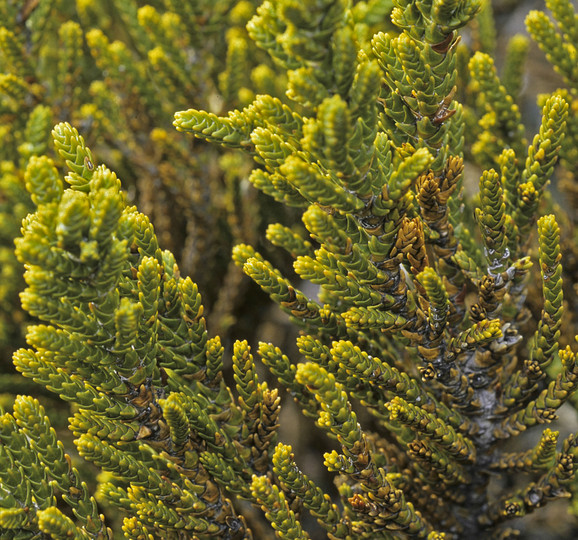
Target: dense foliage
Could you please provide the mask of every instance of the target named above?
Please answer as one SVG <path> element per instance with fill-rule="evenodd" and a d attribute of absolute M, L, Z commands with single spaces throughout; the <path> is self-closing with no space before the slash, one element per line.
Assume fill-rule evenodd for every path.
<path fill-rule="evenodd" d="M 4 408 L 0 417 L 0 535 L 4 538 L 292 538 L 514 538 L 528 520 L 512 522 L 557 499 L 573 497 L 578 467 L 578 434 L 537 426 L 553 422 L 578 386 L 577 324 L 578 246 L 576 167 L 578 163 L 578 17 L 568 0 L 548 0 L 549 15 L 537 10 L 527 16 L 527 28 L 567 86 L 539 98 L 541 120 L 530 145 L 517 101 L 528 40 L 518 35 L 510 41 L 500 79 L 491 54 L 494 44 L 492 6 L 479 0 L 310 1 L 220 2 L 106 2 L 106 8 L 80 0 L 73 6 L 66 2 L 0 3 L 5 26 L 0 29 L 0 115 L 3 235 L 2 340 L 19 374 L 3 374 Z M 285 389 L 303 413 L 302 430 L 317 429 L 325 452 L 307 449 L 320 464 L 306 475 L 298 446 L 286 438 L 280 408 Z M 257 341 L 270 312 L 242 278 L 239 268 L 279 306 L 293 325 L 282 342 Z M 553 179 L 565 198 L 553 197 L 548 187 Z M 519 436 L 533 428 L 536 440 Z"/>

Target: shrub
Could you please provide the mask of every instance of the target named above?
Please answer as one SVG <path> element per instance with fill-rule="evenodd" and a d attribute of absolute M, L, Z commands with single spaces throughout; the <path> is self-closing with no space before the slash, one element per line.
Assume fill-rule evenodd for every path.
<path fill-rule="evenodd" d="M 0 418 L 0 529 L 2 537 L 159 538 L 294 538 L 511 538 L 517 534 L 510 522 L 574 492 L 578 436 L 535 426 L 552 422 L 578 386 L 578 357 L 571 345 L 576 332 L 576 222 L 546 190 L 559 162 L 560 187 L 575 195 L 576 145 L 576 17 L 568 0 L 548 3 L 553 19 L 538 11 L 528 15 L 528 28 L 569 87 L 541 97 L 541 124 L 530 145 L 515 100 L 521 74 L 514 67 L 528 48 L 523 38 L 512 40 L 502 84 L 487 49 L 492 47 L 491 8 L 485 4 L 469 36 L 471 49 L 460 43 L 462 30 L 482 8 L 478 0 L 395 1 L 386 19 L 383 3 L 322 0 L 306 3 L 285 0 L 260 4 L 219 2 L 212 12 L 170 2 L 157 8 L 117 2 L 95 31 L 70 21 L 60 32 L 64 54 L 52 42 L 31 55 L 22 51 L 24 35 L 5 28 L 0 33 L 7 73 L 3 76 L 5 135 L 19 158 L 5 157 L 3 173 L 9 185 L 25 184 L 33 211 L 24 218 L 14 254 L 25 269 L 21 306 L 33 321 L 26 328 L 26 345 L 13 354 L 14 367 L 24 376 L 71 404 L 68 426 L 75 439 L 73 448 L 52 426 L 39 399 L 20 395 Z M 282 309 L 299 332 L 293 346 L 233 338 L 234 304 L 217 310 L 221 293 L 235 290 L 234 269 L 224 272 L 214 242 L 235 245 L 232 260 Z M 201 245 L 216 259 L 196 258 L 200 278 L 210 289 L 215 320 L 225 337 L 208 333 L 200 287 L 176 263 L 185 259 L 187 238 L 169 239 L 212 208 L 224 210 L 224 233 Z M 298 453 L 280 431 L 281 388 L 328 439 L 322 465 L 306 475 Z M 271 262 L 260 240 L 249 210 L 266 216 L 269 202 L 243 209 L 246 172 L 252 185 L 290 211 L 266 229 L 266 240 L 287 253 Z M 97 122 L 95 145 L 141 195 L 123 190 L 117 174 L 99 162 L 77 129 L 62 121 L 51 131 L 56 154 L 46 155 L 45 125 L 68 108 L 86 132 L 88 118 Z M 176 112 L 175 127 L 205 142 L 190 149 L 188 139 L 155 127 L 166 111 L 194 98 L 197 87 L 206 100 L 202 107 Z M 107 41 L 105 32 L 117 29 L 110 13 L 121 14 L 133 49 Z M 57 17 L 42 2 L 33 13 L 33 38 L 42 22 L 51 27 Z M 232 110 L 226 114 L 206 111 L 219 84 Z M 81 79 L 100 70 L 104 80 L 91 83 L 92 99 L 83 103 Z M 190 56 L 217 44 L 218 69 Z M 212 31 L 211 19 L 229 27 L 226 55 Z M 144 206 L 158 194 L 151 216 L 163 223 L 160 234 L 134 204 Z M 10 115 L 44 92 L 50 103 L 28 108 L 28 117 Z M 266 90 L 259 94 L 244 87 L 252 60 L 254 83 Z M 86 21 L 93 8 L 90 2 L 78 2 L 78 14 Z M 272 59 L 248 54 L 249 38 Z M 528 439 L 515 440 L 531 427 L 539 433 L 533 446 Z M 84 43 L 95 53 L 95 63 L 87 62 L 81 50 Z M 477 193 L 467 185 L 479 165 Z M 249 175 L 242 153 L 257 163 Z M 112 121 L 120 115 L 124 124 L 117 134 Z M 171 212 L 172 200 L 189 214 Z M 568 248 L 570 265 L 562 264 L 563 249 Z M 146 111 L 146 126 L 133 114 Z M 254 326 L 267 314 L 260 308 Z M 47 77 L 42 87 L 34 71 Z"/>

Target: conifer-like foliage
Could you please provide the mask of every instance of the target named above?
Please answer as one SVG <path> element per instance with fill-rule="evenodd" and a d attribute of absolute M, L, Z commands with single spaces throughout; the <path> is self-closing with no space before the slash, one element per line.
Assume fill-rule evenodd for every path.
<path fill-rule="evenodd" d="M 69 421 L 74 447 L 60 440 L 39 399 L 20 395 L 0 417 L 0 537 L 5 538 L 182 538 L 267 539 L 514 538 L 517 532 L 509 523 L 574 492 L 578 467 L 578 433 L 565 436 L 547 426 L 578 387 L 575 321 L 566 315 L 577 302 L 566 293 L 576 286 L 576 266 L 566 266 L 564 249 L 577 228 L 547 191 L 560 157 L 563 181 L 572 186 L 576 133 L 576 78 L 571 60 L 578 46 L 577 17 L 567 0 L 548 3 L 557 24 L 539 11 L 528 16 L 528 28 L 570 87 L 540 98 L 541 122 L 529 145 L 515 100 L 520 74 L 507 66 L 524 55 L 525 41 L 513 41 L 502 84 L 490 55 L 481 47 L 471 56 L 460 42 L 462 29 L 475 19 L 480 37 L 486 36 L 491 13 L 481 0 L 395 0 L 389 10 L 378 2 L 265 0 L 246 24 L 248 35 L 276 69 L 286 85 L 285 96 L 243 90 L 239 59 L 247 58 L 247 44 L 238 28 L 229 36 L 228 63 L 218 80 L 236 107 L 224 115 L 198 108 L 176 111 L 173 125 L 184 134 L 253 158 L 249 181 L 260 191 L 300 215 L 299 224 L 270 223 L 265 237 L 293 260 L 293 269 L 279 268 L 247 242 L 236 245 L 231 258 L 277 304 L 299 331 L 293 351 L 271 342 L 226 341 L 208 334 L 200 288 L 179 270 L 174 253 L 164 249 L 149 218 L 135 207 L 116 174 L 95 156 L 76 127 L 62 121 L 53 128 L 54 157 L 31 151 L 22 176 L 34 210 L 23 220 L 15 254 L 25 269 L 21 306 L 36 321 L 27 328 L 27 345 L 13 355 L 19 373 L 72 404 Z M 318 456 L 320 480 L 304 472 L 298 451 L 280 432 L 281 402 L 287 391 L 331 448 Z M 148 59 L 186 86 L 188 80 L 179 53 L 162 40 L 166 26 L 149 8 L 139 10 L 139 27 L 159 48 L 149 48 Z M 126 68 L 145 105 L 160 104 L 141 79 L 146 71 Z M 14 67 L 22 76 L 1 79 L 15 97 L 29 74 L 23 63 Z M 17 59 L 16 41 L 5 30 L 0 37 L 7 58 Z M 474 198 L 464 187 L 473 163 L 481 166 Z M 96 31 L 86 36 L 90 45 L 120 55 Z M 537 441 L 511 448 L 511 441 L 532 428 Z M 234 7 L 239 18 L 252 9 L 244 1 Z M 94 486 L 84 462 L 100 471 Z M 387 17 L 388 24 L 374 34 L 375 21 Z"/>
<path fill-rule="evenodd" d="M 64 120 L 81 130 L 91 150 L 119 174 L 131 201 L 153 221 L 160 243 L 175 254 L 183 271 L 192 276 L 203 290 L 205 304 L 214 321 L 213 331 L 225 333 L 235 318 L 235 307 L 244 300 L 242 273 L 230 260 L 230 248 L 237 242 L 259 243 L 259 227 L 269 207 L 257 205 L 259 194 L 243 188 L 250 161 L 248 157 L 180 136 L 172 126 L 174 111 L 191 103 L 223 110 L 252 101 L 252 89 L 274 94 L 282 92 L 284 79 L 274 80 L 265 51 L 258 54 L 244 27 L 256 7 L 247 1 L 234 5 L 228 0 L 177 2 L 169 0 L 149 4 L 135 0 L 113 0 L 104 3 L 96 0 L 59 0 L 20 2 L 0 0 L 0 225 L 0 366 L 10 366 L 12 352 L 23 344 L 27 317 L 19 308 L 18 293 L 24 286 L 22 279 L 23 268 L 14 258 L 14 238 L 20 234 L 21 219 L 34 209 L 24 185 L 24 175 L 29 158 L 47 154 L 62 168 L 62 162 L 53 152 L 50 133 L 55 123 Z M 1 387 L 10 388 L 13 379 Z"/>

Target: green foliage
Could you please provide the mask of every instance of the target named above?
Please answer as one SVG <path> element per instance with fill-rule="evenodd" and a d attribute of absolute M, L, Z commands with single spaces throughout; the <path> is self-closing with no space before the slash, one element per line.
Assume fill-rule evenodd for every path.
<path fill-rule="evenodd" d="M 475 0 L 364 2 L 331 1 L 250 3 L 108 2 L 106 10 L 84 0 L 69 11 L 63 2 L 42 3 L 18 14 L 10 2 L 0 3 L 10 25 L 0 29 L 2 80 L 2 162 L 3 214 L 26 285 L 19 298 L 30 319 L 25 342 L 12 356 L 17 372 L 71 405 L 67 434 L 52 428 L 43 406 L 33 397 L 18 396 L 0 416 L 0 536 L 7 538 L 272 538 L 429 538 L 513 538 L 510 520 L 525 516 L 551 501 L 577 493 L 578 440 L 572 433 L 558 446 L 559 431 L 536 426 L 551 422 L 578 387 L 578 362 L 570 289 L 576 284 L 575 246 L 564 252 L 577 228 L 572 216 L 553 202 L 547 187 L 557 172 L 575 182 L 577 123 L 573 58 L 578 42 L 574 12 L 567 0 L 547 3 L 556 22 L 540 11 L 528 15 L 530 31 L 570 87 L 540 98 L 541 124 L 529 147 L 517 99 L 521 74 L 513 67 L 525 55 L 527 41 L 512 39 L 501 81 L 495 67 L 491 8 Z M 248 325 L 249 339 L 233 339 L 230 330 L 240 292 L 239 268 L 285 312 L 300 334 L 259 336 L 265 308 Z M 326 441 L 323 452 L 284 443 L 279 387 L 285 389 Z M 268 202 L 258 207 L 246 181 L 291 211 L 262 234 L 283 256 L 267 249 L 257 233 L 257 213 L 267 217 Z M 475 165 L 480 168 L 478 193 L 473 198 L 463 186 Z M 459 46 L 461 28 L 473 23 L 473 52 Z M 311 475 L 299 464 L 305 450 L 320 463 Z M 208 286 L 215 330 L 207 323 L 202 288 Z M 174 126 L 200 142 L 167 131 L 166 120 L 174 111 Z M 234 244 L 231 265 L 216 254 L 215 245 L 225 249 Z M 514 438 L 532 428 L 539 432 L 535 444 Z M 12 278 L 4 297 L 15 296 L 20 284 Z M 228 114 L 216 108 L 216 93 L 223 95 Z M 51 119 L 62 120 L 52 129 L 53 149 L 47 145 Z M 8 260 L 8 277 L 17 276 L 15 260 Z M 465 127 L 477 117 L 481 125 L 470 134 Z M 251 173 L 241 154 L 257 163 Z M 23 217 L 19 236 L 12 226 Z"/>
<path fill-rule="evenodd" d="M 185 7 L 169 0 L 149 5 L 134 1 L 69 1 L 27 2 L 20 10 L 13 2 L 3 1 L 0 29 L 0 163 L 2 167 L 0 259 L 2 263 L 2 286 L 0 292 L 0 357 L 5 371 L 13 351 L 23 344 L 27 316 L 19 310 L 17 292 L 23 288 L 22 268 L 13 256 L 13 239 L 18 236 L 22 219 L 34 209 L 24 188 L 24 174 L 29 158 L 45 154 L 54 159 L 49 133 L 56 121 L 67 121 L 81 129 L 95 156 L 94 164 L 105 162 L 121 174 L 130 199 L 154 221 L 157 234 L 166 248 L 171 249 L 187 274 L 203 287 L 208 311 L 217 310 L 215 329 L 227 330 L 235 321 L 234 310 L 244 296 L 238 268 L 227 264 L 230 246 L 241 241 L 257 243 L 262 213 L 255 195 L 246 197 L 240 187 L 249 171 L 248 161 L 238 154 L 227 161 L 219 149 L 200 143 L 192 150 L 188 141 L 174 133 L 171 122 L 174 111 L 194 101 L 216 110 L 237 105 L 241 96 L 250 101 L 255 92 L 266 90 L 276 95 L 282 92 L 283 81 L 276 79 L 263 53 L 260 57 L 243 27 L 255 11 L 255 4 L 246 1 L 232 10 L 228 0 Z M 233 91 L 232 80 L 226 83 L 225 101 L 218 97 L 219 74 L 232 67 L 245 75 L 242 86 Z M 240 39 L 248 49 L 242 64 L 234 52 Z M 257 85 L 249 74 L 258 67 L 261 74 Z M 235 208 L 242 225 L 235 224 L 230 211 Z M 55 159 L 55 166 L 61 170 L 62 160 Z"/>
<path fill-rule="evenodd" d="M 578 33 L 576 29 L 576 11 L 572 3 L 562 0 L 545 2 L 551 15 L 532 10 L 527 16 L 526 25 L 530 34 L 568 86 L 557 90 L 551 94 L 539 96 L 539 104 L 543 105 L 558 95 L 568 102 L 569 108 L 563 137 L 560 143 L 559 158 L 563 168 L 557 175 L 557 187 L 563 196 L 559 199 L 562 206 L 560 214 L 566 223 L 561 232 L 560 241 L 566 262 L 563 269 L 566 300 L 571 323 L 576 329 L 578 308 L 578 281 L 576 277 L 578 259 L 577 254 L 578 222 L 576 209 L 578 204 L 578 192 L 575 172 L 578 161 L 577 145 L 578 141 L 578 127 L 577 120 L 578 102 L 576 98 L 577 85 L 572 71 L 576 65 L 570 66 L 576 56 L 578 48 Z M 568 338 L 562 338 L 562 343 L 567 344 L 571 343 L 571 335 L 567 332 Z"/>

